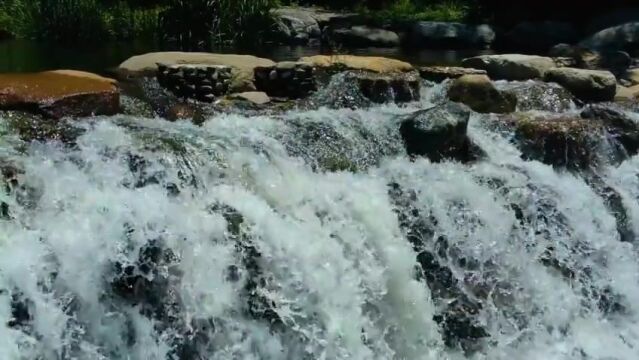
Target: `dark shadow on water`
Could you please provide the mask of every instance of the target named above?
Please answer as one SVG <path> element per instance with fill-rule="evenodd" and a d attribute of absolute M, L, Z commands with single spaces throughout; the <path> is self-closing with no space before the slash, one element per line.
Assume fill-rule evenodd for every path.
<path fill-rule="evenodd" d="M 0 42 L 0 72 L 30 72 L 57 69 L 74 69 L 102 73 L 116 67 L 123 61 L 132 56 L 149 52 L 180 50 L 170 46 L 162 46 L 153 41 L 102 42 L 90 45 L 61 44 L 26 40 L 6 40 Z M 409 49 L 393 48 L 389 49 L 377 48 L 364 48 L 360 49 L 341 49 L 339 53 L 369 56 L 382 56 L 404 60 L 417 65 L 457 65 L 463 58 L 480 54 L 475 50 L 462 51 L 432 50 L 413 51 Z M 327 53 L 331 52 L 318 46 L 301 46 L 267 45 L 262 47 L 250 48 L 241 48 L 225 47 L 212 49 L 211 51 L 221 53 L 228 53 L 249 54 L 281 61 L 297 60 L 301 57 Z"/>

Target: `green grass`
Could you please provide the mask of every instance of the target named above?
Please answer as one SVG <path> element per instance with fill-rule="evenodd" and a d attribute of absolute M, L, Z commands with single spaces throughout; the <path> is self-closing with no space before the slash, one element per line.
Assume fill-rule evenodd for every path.
<path fill-rule="evenodd" d="M 463 2 L 454 0 L 436 3 L 429 2 L 421 4 L 413 0 L 397 0 L 385 9 L 373 11 L 366 7 L 360 6 L 355 9 L 365 18 L 376 23 L 388 23 L 408 21 L 433 21 L 456 22 L 461 22 L 467 19 L 471 10 L 469 6 Z"/>
<path fill-rule="evenodd" d="M 164 8 L 160 5 L 147 8 L 136 8 L 131 6 L 125 1 L 112 1 L 107 4 L 99 0 L 0 0 L 0 28 L 5 30 L 20 38 L 41 39 L 66 41 L 87 40 L 99 40 L 109 38 L 130 38 L 156 34 L 158 30 L 158 14 Z"/>

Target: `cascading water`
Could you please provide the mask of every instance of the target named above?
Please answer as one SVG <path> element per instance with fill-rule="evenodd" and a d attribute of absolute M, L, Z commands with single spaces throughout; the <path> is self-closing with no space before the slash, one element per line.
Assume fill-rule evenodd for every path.
<path fill-rule="evenodd" d="M 486 156 L 471 164 L 408 159 L 399 132 L 398 116 L 429 106 L 428 101 L 401 108 L 390 104 L 367 109 L 292 111 L 280 117 L 221 115 L 209 119 L 203 126 L 127 116 L 97 117 L 74 122 L 83 131 L 71 145 L 53 141 L 24 143 L 0 120 L 0 158 L 5 168 L 6 189 L 0 195 L 5 208 L 0 215 L 0 359 L 133 359 L 398 359 L 639 359 L 639 264 L 635 242 L 621 240 L 615 215 L 602 197 L 580 176 L 534 161 L 524 161 L 507 136 L 485 125 L 486 116 L 473 115 L 468 134 Z M 633 234 L 639 234 L 639 158 L 599 169 L 599 178 L 620 194 Z"/>

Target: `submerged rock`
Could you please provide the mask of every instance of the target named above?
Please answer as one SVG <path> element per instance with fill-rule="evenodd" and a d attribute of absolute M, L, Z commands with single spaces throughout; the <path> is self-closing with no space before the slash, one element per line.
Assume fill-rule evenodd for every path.
<path fill-rule="evenodd" d="M 617 84 L 615 76 L 611 73 L 607 71 L 588 70 L 572 68 L 555 68 L 546 72 L 545 81 L 558 83 L 567 89 L 579 99 L 587 102 L 610 101 L 614 99 Z"/>
<path fill-rule="evenodd" d="M 515 111 L 517 106 L 517 98 L 512 94 L 506 91 L 502 91 L 498 90 L 486 75 L 466 75 L 454 80 L 448 90 L 448 97 L 453 101 L 463 103 L 468 106 L 474 111 L 482 113 L 509 113 Z"/>
<path fill-rule="evenodd" d="M 464 59 L 462 65 L 466 67 L 485 70 L 492 79 L 505 80 L 518 80 L 543 79 L 546 72 L 556 66 L 555 62 L 552 58 L 539 56 L 515 54 L 506 54 L 502 55 L 486 55 Z"/>
<path fill-rule="evenodd" d="M 557 84 L 532 80 L 521 82 L 508 82 L 496 84 L 497 88 L 515 96 L 517 99 L 517 111 L 529 111 L 533 110 L 553 112 L 558 113 L 568 111 L 575 107 L 574 96 L 564 88 Z"/>
<path fill-rule="evenodd" d="M 519 113 L 517 114 L 509 115 L 502 119 L 506 123 L 514 128 L 519 147 L 522 152 L 522 157 L 526 159 L 537 160 L 552 166 L 569 168 L 575 170 L 588 168 L 597 165 L 600 159 L 601 140 L 603 135 L 603 128 L 600 123 L 585 120 L 578 117 L 557 115 L 544 117 L 537 117 Z"/>
<path fill-rule="evenodd" d="M 76 117 L 95 115 L 107 115 L 114 114 L 119 111 L 119 90 L 114 80 L 102 77 L 95 74 L 68 70 L 60 70 L 37 73 L 19 74 L 0 74 L 0 110 L 23 110 L 44 115 L 51 118 L 59 118 L 67 116 Z"/>
<path fill-rule="evenodd" d="M 639 153 L 639 123 L 634 119 L 621 109 L 612 105 L 602 104 L 593 104 L 586 107 L 581 113 L 582 118 L 601 122 L 608 132 L 621 143 L 630 157 Z"/>
<path fill-rule="evenodd" d="M 323 55 L 316 55 L 318 56 L 304 57 L 298 61 L 308 63 L 320 69 L 333 72 L 348 70 L 363 70 L 378 73 L 407 72 L 414 70 L 411 64 L 398 60 L 381 57 L 374 57 L 347 55 L 337 55 L 333 56 Z"/>
<path fill-rule="evenodd" d="M 467 128 L 471 110 L 463 105 L 451 102 L 425 110 L 421 110 L 404 117 L 400 126 L 400 132 L 405 144 L 408 154 L 412 156 L 425 156 L 435 163 L 447 159 L 453 159 L 461 161 L 470 161 L 476 157 L 471 150 L 472 146 L 467 134 Z"/>
<path fill-rule="evenodd" d="M 430 66 L 419 68 L 420 76 L 424 79 L 430 81 L 437 82 L 441 82 L 447 79 L 456 79 L 465 75 L 485 75 L 488 73 L 484 70 L 474 69 L 470 68 L 458 67 Z"/>

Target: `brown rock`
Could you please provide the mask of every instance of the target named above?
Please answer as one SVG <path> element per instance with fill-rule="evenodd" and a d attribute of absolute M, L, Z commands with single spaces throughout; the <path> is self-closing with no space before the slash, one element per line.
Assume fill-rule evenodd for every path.
<path fill-rule="evenodd" d="M 393 59 L 381 57 L 371 57 L 347 55 L 337 55 L 333 56 L 321 55 L 304 57 L 298 61 L 309 63 L 318 68 L 345 70 L 362 70 L 380 73 L 407 72 L 413 70 L 413 66 L 405 62 Z"/>
<path fill-rule="evenodd" d="M 252 91 L 256 89 L 253 80 L 255 67 L 275 66 L 275 63 L 271 60 L 248 55 L 224 54 L 189 52 L 155 52 L 132 57 L 120 64 L 117 70 L 120 76 L 128 77 L 151 76 L 156 75 L 159 63 L 166 66 L 178 64 L 224 65 L 232 67 L 232 80 L 230 84 L 230 92 Z"/>
<path fill-rule="evenodd" d="M 571 68 L 558 68 L 547 70 L 544 81 L 558 83 L 571 92 L 578 98 L 583 101 L 589 102 L 610 101 L 614 99 L 616 91 L 617 82 L 615 76 L 608 71 L 590 70 Z"/>
<path fill-rule="evenodd" d="M 267 94 L 263 92 L 259 92 L 246 92 L 234 94 L 230 96 L 233 100 L 234 99 L 244 100 L 252 103 L 258 105 L 263 105 L 269 103 L 271 100 Z"/>
<path fill-rule="evenodd" d="M 507 92 L 498 90 L 486 75 L 465 75 L 453 81 L 448 91 L 448 97 L 453 101 L 463 103 L 467 105 L 475 111 L 482 113 L 508 113 L 516 111 L 517 100 L 515 95 Z"/>
<path fill-rule="evenodd" d="M 455 79 L 460 77 L 464 75 L 487 75 L 487 71 L 478 69 L 459 67 L 427 66 L 429 67 L 423 67 L 419 69 L 420 74 L 423 79 L 435 82 L 441 82 L 447 79 Z"/>
<path fill-rule="evenodd" d="M 601 122 L 591 121 L 568 115 L 539 116 L 535 117 L 519 113 L 507 115 L 502 121 L 514 127 L 519 147 L 522 152 L 522 157 L 526 159 L 537 160 L 552 166 L 574 169 L 583 169 L 597 164 L 598 158 L 597 150 L 603 134 L 603 127 Z"/>
<path fill-rule="evenodd" d="M 0 109 L 11 110 L 24 110 L 42 114 L 49 117 L 58 118 L 69 116 L 77 117 L 95 115 L 107 115 L 116 113 L 119 109 L 119 90 L 116 84 L 115 80 L 102 77 L 94 74 L 70 70 L 60 70 L 39 73 L 17 74 L 0 74 Z"/>

